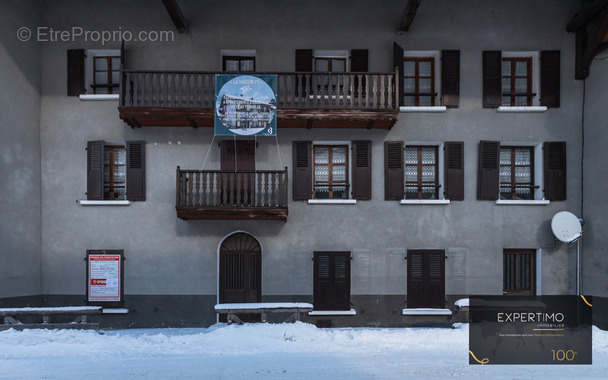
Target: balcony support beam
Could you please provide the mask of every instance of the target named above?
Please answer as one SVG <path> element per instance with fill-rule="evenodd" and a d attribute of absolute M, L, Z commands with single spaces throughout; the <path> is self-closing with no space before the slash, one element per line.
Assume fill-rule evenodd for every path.
<path fill-rule="evenodd" d="M 184 17 L 178 4 L 176 0 L 162 0 L 163 3 L 177 30 L 181 34 L 188 33 L 188 24 Z"/>

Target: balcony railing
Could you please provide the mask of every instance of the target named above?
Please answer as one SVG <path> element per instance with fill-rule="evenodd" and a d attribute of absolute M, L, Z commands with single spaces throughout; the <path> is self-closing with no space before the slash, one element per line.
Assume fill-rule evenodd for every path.
<path fill-rule="evenodd" d="M 398 110 L 397 90 L 398 86 L 398 76 L 395 72 L 387 73 L 331 73 L 291 72 L 289 73 L 276 73 L 278 81 L 277 87 L 277 101 L 279 109 L 322 109 L 361 110 Z M 121 107 L 191 108 L 214 109 L 215 77 L 217 72 L 171 71 L 146 71 L 121 69 L 120 103 Z"/>
<path fill-rule="evenodd" d="M 288 212 L 287 200 L 288 178 L 287 170 L 245 171 L 195 170 L 182 170 L 177 166 L 176 181 L 176 208 L 178 217 L 186 220 L 193 219 L 233 219 L 242 220 L 253 219 L 261 220 L 265 219 L 286 220 Z"/>

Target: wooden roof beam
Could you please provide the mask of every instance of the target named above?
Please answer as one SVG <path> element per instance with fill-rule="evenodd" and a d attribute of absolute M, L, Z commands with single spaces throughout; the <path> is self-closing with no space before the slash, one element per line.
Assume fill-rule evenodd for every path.
<path fill-rule="evenodd" d="M 419 6 L 422 0 L 409 0 L 404 14 L 402 18 L 398 29 L 398 33 L 400 34 L 408 32 L 413 22 Z"/>
<path fill-rule="evenodd" d="M 580 65 L 577 69 L 575 77 L 577 79 L 582 79 L 586 78 L 589 74 L 589 69 L 594 57 L 600 51 L 599 49 L 603 39 L 608 31 L 608 11 L 605 11 L 601 16 L 602 18 L 600 27 L 596 30 L 584 51 L 582 51 L 582 55 L 580 58 Z"/>
<path fill-rule="evenodd" d="M 188 24 L 183 15 L 176 0 L 162 0 L 163 3 L 176 28 L 180 34 L 187 33 L 188 31 Z"/>
<path fill-rule="evenodd" d="M 602 10 L 608 6 L 608 0 L 595 0 L 582 9 L 577 13 L 573 17 L 568 23 L 566 27 L 566 32 L 574 32 L 581 28 L 586 27 L 586 25 L 596 17 Z"/>

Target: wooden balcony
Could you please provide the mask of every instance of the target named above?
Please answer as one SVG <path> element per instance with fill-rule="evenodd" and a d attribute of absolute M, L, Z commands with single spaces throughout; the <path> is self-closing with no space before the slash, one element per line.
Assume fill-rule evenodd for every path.
<path fill-rule="evenodd" d="M 177 166 L 176 203 L 177 217 L 186 220 L 282 220 L 286 221 L 288 213 L 287 199 L 288 179 L 287 170 L 253 171 L 238 172 L 213 170 L 182 170 Z"/>
<path fill-rule="evenodd" d="M 346 128 L 389 129 L 395 124 L 399 110 L 397 89 L 399 84 L 397 73 L 326 73 L 293 72 L 289 73 L 276 73 L 278 81 L 277 89 L 278 121 L 278 128 Z M 214 120 L 215 72 L 157 71 L 142 71 L 121 69 L 119 117 L 133 128 L 153 126 L 174 127 L 213 127 Z"/>

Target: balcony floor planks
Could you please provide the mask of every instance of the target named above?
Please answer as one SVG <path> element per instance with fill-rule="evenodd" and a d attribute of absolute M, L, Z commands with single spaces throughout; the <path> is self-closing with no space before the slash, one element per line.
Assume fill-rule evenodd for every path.
<path fill-rule="evenodd" d="M 390 130 L 397 120 L 399 110 L 336 110 L 286 109 L 278 109 L 278 128 L 285 128 L 344 128 L 365 129 L 372 125 L 374 129 L 383 129 Z M 193 123 L 198 127 L 213 127 L 214 119 L 213 109 L 199 108 L 173 108 L 151 107 L 118 107 L 120 118 L 133 128 L 146 127 L 192 127 Z M 313 121 L 309 126 L 309 119 Z"/>
<path fill-rule="evenodd" d="M 187 220 L 280 220 L 287 221 L 288 207 L 273 207 L 227 206 L 176 206 L 177 215 L 180 219 Z"/>

